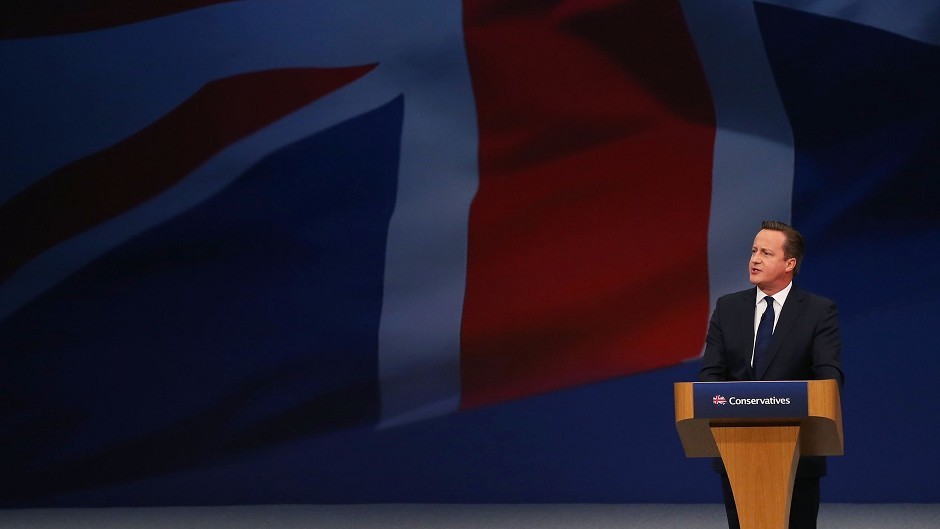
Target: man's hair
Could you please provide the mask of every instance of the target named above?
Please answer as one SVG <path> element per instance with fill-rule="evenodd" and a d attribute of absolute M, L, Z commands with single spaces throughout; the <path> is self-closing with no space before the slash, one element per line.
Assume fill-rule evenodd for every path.
<path fill-rule="evenodd" d="M 798 274 L 804 255 L 805 249 L 805 245 L 803 237 L 797 230 L 785 223 L 778 221 L 766 220 L 761 223 L 761 228 L 781 232 L 785 235 L 784 252 L 786 259 L 792 258 L 796 258 L 796 265 L 794 269 L 794 275 Z"/>

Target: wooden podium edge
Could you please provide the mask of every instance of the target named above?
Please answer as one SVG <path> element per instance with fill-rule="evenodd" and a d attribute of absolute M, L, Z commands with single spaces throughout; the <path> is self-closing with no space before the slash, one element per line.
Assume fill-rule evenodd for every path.
<path fill-rule="evenodd" d="M 751 420 L 750 424 L 764 424 L 768 425 L 797 423 L 801 426 L 800 433 L 800 451 L 802 455 L 837 456 L 844 454 L 844 442 L 839 389 L 835 380 L 807 380 L 808 404 L 808 416 L 799 418 Z M 720 457 L 719 450 L 711 431 L 711 426 L 741 423 L 741 419 L 721 420 L 694 417 L 693 382 L 675 382 L 674 387 L 674 401 L 676 426 L 686 457 Z"/>
<path fill-rule="evenodd" d="M 809 405 L 808 416 L 802 422 L 801 439 L 801 451 L 804 455 L 837 456 L 844 455 L 844 440 L 841 407 L 841 397 L 837 381 L 829 379 L 825 380 L 814 380 L 808 381 L 808 401 Z"/>

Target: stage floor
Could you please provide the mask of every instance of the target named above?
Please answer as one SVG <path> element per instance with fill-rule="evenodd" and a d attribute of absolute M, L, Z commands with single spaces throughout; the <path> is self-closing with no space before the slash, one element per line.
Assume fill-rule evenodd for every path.
<path fill-rule="evenodd" d="M 696 505 L 680 504 L 614 504 L 474 505 L 383 504 L 379 505 L 271 505 L 263 506 L 58 509 L 0 510 L 0 529 L 154 529 L 159 528 L 188 529 L 309 529 L 399 529 L 414 528 L 457 529 L 621 529 L 639 528 L 660 529 L 723 529 L 727 527 L 722 506 L 715 504 Z M 823 504 L 820 511 L 819 529 L 940 529 L 940 504 Z"/>

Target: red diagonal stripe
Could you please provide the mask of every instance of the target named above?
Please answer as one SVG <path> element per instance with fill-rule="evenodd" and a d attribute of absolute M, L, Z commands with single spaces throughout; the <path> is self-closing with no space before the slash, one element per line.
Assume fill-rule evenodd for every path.
<path fill-rule="evenodd" d="M 48 0 L 20 1 L 14 0 L 0 3 L 0 39 L 20 38 L 55 35 L 102 29 L 137 22 L 216 4 L 233 2 L 233 0 L 164 0 L 157 2 L 146 1 L 141 2 L 118 0 L 102 0 L 70 1 Z"/>
<path fill-rule="evenodd" d="M 223 148 L 367 73 L 374 65 L 337 69 L 283 69 L 244 74 L 211 82 L 167 115 L 120 143 L 63 167 L 24 190 L 0 208 L 0 280 L 5 279 L 25 263 L 54 245 L 136 206 L 172 186 Z"/>

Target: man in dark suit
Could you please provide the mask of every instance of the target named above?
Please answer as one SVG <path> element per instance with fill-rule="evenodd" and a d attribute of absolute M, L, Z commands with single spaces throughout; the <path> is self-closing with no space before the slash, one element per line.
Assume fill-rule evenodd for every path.
<path fill-rule="evenodd" d="M 757 287 L 719 297 L 711 317 L 699 380 L 704 381 L 790 380 L 835 379 L 842 385 L 843 377 L 840 361 L 840 340 L 837 309 L 832 301 L 795 287 L 792 282 L 803 260 L 804 242 L 800 233 L 789 225 L 776 221 L 764 221 L 754 241 L 748 266 L 750 282 Z M 789 528 L 794 529 L 815 529 L 819 505 L 819 480 L 826 472 L 825 457 L 802 457 L 799 461 L 792 499 Z M 730 484 L 720 460 L 716 460 L 716 469 L 721 473 L 726 510 L 731 529 L 739 529 L 739 523 Z"/>

